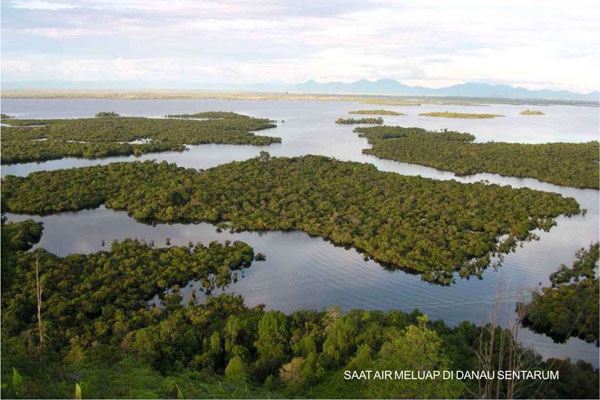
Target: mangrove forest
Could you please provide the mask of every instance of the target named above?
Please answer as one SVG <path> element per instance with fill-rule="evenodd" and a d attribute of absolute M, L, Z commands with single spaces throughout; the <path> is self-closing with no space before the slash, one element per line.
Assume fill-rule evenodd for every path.
<path fill-rule="evenodd" d="M 354 130 L 367 139 L 372 147 L 362 152 L 386 159 L 423 165 L 443 170 L 451 171 L 460 176 L 470 175 L 484 172 L 523 178 L 533 178 L 554 184 L 582 188 L 591 188 L 598 189 L 600 180 L 598 164 L 599 158 L 599 143 L 595 141 L 586 143 L 559 143 L 527 144 L 498 142 L 474 143 L 475 136 L 469 134 L 452 131 L 430 131 L 420 128 L 410 128 L 395 126 L 384 126 L 380 127 L 359 127 Z"/>
<path fill-rule="evenodd" d="M 339 118 L 335 121 L 337 125 L 338 124 L 379 124 L 379 125 L 383 124 L 384 120 L 380 117 L 376 118 L 375 117 L 371 118 L 357 118 L 359 119 L 351 118 Z"/>
<path fill-rule="evenodd" d="M 194 296 L 184 305 L 179 287 L 190 279 L 207 280 L 213 274 L 226 285 L 232 272 L 250 266 L 253 250 L 243 242 L 183 247 L 156 248 L 133 239 L 113 243 L 110 251 L 58 257 L 42 249 L 27 251 L 40 236 L 42 226 L 32 221 L 8 223 L 2 218 L 3 267 L 12 271 L 2 282 L 2 398 L 292 398 L 379 398 L 384 397 L 449 398 L 463 397 L 552 398 L 598 398 L 598 372 L 588 363 L 552 359 L 544 361 L 533 351 L 520 346 L 515 331 L 492 324 L 478 326 L 466 321 L 452 328 L 439 321 L 432 321 L 419 312 L 353 310 L 346 313 L 334 305 L 325 311 L 299 310 L 287 315 L 275 310 L 266 311 L 263 305 L 247 308 L 240 296 L 228 294 L 210 296 L 200 305 Z M 355 370 L 484 370 L 526 370 L 539 373 L 558 372 L 556 380 L 540 381 L 525 377 L 511 380 L 477 378 L 417 380 L 375 380 L 347 379 L 347 372 Z M 149 302 L 154 296 L 161 296 L 161 304 Z"/>
<path fill-rule="evenodd" d="M 2 128 L 1 163 L 7 164 L 58 159 L 65 157 L 94 158 L 129 155 L 139 155 L 152 152 L 171 151 L 184 151 L 186 145 L 193 145 L 213 143 L 263 146 L 281 142 L 281 138 L 256 135 L 252 132 L 275 127 L 269 119 L 256 118 L 234 113 L 213 112 L 199 113 L 203 119 L 199 120 L 170 118 L 121 117 L 112 112 L 100 112 L 93 118 L 65 119 L 10 119 L 10 126 Z"/>
<path fill-rule="evenodd" d="M 101 166 L 33 173 L 26 177 L 7 176 L 3 182 L 3 202 L 7 212 L 45 214 L 94 208 L 104 203 L 108 208 L 126 210 L 137 220 L 170 223 L 175 221 L 225 223 L 235 230 L 299 230 L 325 238 L 338 245 L 356 248 L 369 257 L 391 268 L 403 268 L 418 274 L 425 280 L 445 284 L 453 283 L 456 271 L 461 276 L 481 275 L 493 256 L 511 251 L 519 242 L 535 238 L 534 229 L 550 230 L 559 215 L 573 215 L 581 212 L 577 201 L 556 194 L 480 183 L 468 184 L 406 176 L 378 171 L 373 165 L 342 161 L 320 156 L 285 158 L 270 157 L 265 151 L 261 156 L 244 162 L 233 162 L 203 171 L 181 168 L 174 164 L 146 162 L 118 163 Z"/>
<path fill-rule="evenodd" d="M 564 342 L 571 336 L 578 337 L 589 342 L 599 343 L 599 292 L 598 265 L 600 258 L 599 248 L 600 244 L 596 242 L 587 249 L 583 248 L 577 252 L 576 259 L 570 267 L 563 265 L 554 273 L 550 277 L 552 285 L 533 292 L 531 302 L 525 305 L 520 303 L 519 307 L 524 307 L 525 313 L 524 324 L 536 331 L 547 335 L 560 342 Z"/>

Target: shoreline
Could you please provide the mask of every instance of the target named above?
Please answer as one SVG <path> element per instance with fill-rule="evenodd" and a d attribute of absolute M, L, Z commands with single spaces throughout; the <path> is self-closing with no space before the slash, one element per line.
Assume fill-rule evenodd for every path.
<path fill-rule="evenodd" d="M 442 96 L 416 96 L 396 94 L 338 94 L 316 93 L 286 92 L 221 91 L 187 90 L 94 90 L 90 89 L 74 90 L 42 89 L 32 89 L 20 90 L 15 89 L 2 91 L 0 99 L 107 99 L 130 100 L 152 100 L 185 99 L 195 100 L 210 99 L 233 100 L 275 100 L 298 101 L 331 101 L 354 102 L 373 105 L 404 106 L 419 106 L 423 104 L 475 106 L 485 106 L 489 104 L 537 105 L 562 105 L 600 107 L 600 102 L 572 100 L 521 99 L 505 98 Z"/>

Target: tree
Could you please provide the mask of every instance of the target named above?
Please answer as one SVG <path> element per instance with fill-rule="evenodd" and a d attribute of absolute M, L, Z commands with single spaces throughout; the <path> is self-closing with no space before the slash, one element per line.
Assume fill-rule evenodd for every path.
<path fill-rule="evenodd" d="M 418 319 L 418 324 L 409 326 L 401 336 L 383 345 L 373 368 L 374 370 L 417 371 L 441 371 L 450 369 L 450 362 L 444 353 L 441 339 L 436 332 L 427 328 L 428 318 L 421 315 Z M 463 384 L 456 380 L 444 380 L 440 378 L 432 380 L 381 380 L 370 382 L 367 392 L 370 396 L 384 398 L 451 398 L 460 397 L 463 390 Z"/>
<path fill-rule="evenodd" d="M 261 357 L 268 358 L 278 358 L 283 357 L 286 351 L 287 335 L 287 321 L 285 315 L 278 311 L 267 311 L 260 321 L 258 327 L 258 339 L 255 343 L 258 353 Z"/>
<path fill-rule="evenodd" d="M 371 354 L 371 349 L 368 344 L 364 344 L 358 347 L 356 358 L 355 356 L 351 362 L 352 366 L 357 370 L 366 370 L 370 368 L 373 364 L 373 360 Z"/>
<path fill-rule="evenodd" d="M 36 282 L 37 311 L 37 316 L 39 336 L 39 355 L 41 359 L 43 352 L 43 340 L 42 319 L 41 315 L 42 303 L 42 293 L 43 289 L 42 285 L 40 281 L 39 272 L 39 258 L 36 256 L 35 264 Z"/>
<path fill-rule="evenodd" d="M 246 372 L 246 367 L 243 361 L 239 356 L 234 356 L 229 362 L 225 370 L 225 376 L 229 377 L 231 376 L 245 374 Z"/>
<path fill-rule="evenodd" d="M 270 153 L 266 151 L 260 151 L 260 152 L 258 157 L 260 161 L 266 162 L 270 160 L 271 158 Z"/>
<path fill-rule="evenodd" d="M 284 314 L 278 311 L 267 311 L 258 323 L 258 339 L 254 344 L 258 352 L 257 369 L 258 374 L 264 377 L 275 370 L 284 360 L 286 356 L 288 347 L 287 342 L 288 333 L 287 326 L 287 320 Z"/>
<path fill-rule="evenodd" d="M 279 375 L 282 380 L 287 383 L 289 388 L 294 392 L 304 385 L 305 381 L 304 371 L 306 362 L 305 358 L 299 357 L 294 357 L 291 362 L 282 366 L 279 371 Z"/>

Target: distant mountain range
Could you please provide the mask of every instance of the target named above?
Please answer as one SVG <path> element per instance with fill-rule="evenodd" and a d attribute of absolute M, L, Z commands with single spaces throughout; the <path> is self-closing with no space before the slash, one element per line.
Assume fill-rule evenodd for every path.
<path fill-rule="evenodd" d="M 349 83 L 337 82 L 320 83 L 312 80 L 293 86 L 291 90 L 312 93 L 336 93 L 389 94 L 423 96 L 445 96 L 468 97 L 507 98 L 561 100 L 582 100 L 599 101 L 600 92 L 596 91 L 585 94 L 572 92 L 563 90 L 559 91 L 549 90 L 530 90 L 520 87 L 514 87 L 506 85 L 494 85 L 486 83 L 464 83 L 441 88 L 431 88 L 405 85 L 395 80 L 386 79 L 372 81 L 362 80 Z"/>
<path fill-rule="evenodd" d="M 486 83 L 464 83 L 441 88 L 431 88 L 405 85 L 395 80 L 389 79 L 383 79 L 371 81 L 364 79 L 349 83 L 339 82 L 318 82 L 312 79 L 300 84 L 272 83 L 262 83 L 241 85 L 212 83 L 211 84 L 172 82 L 116 81 L 36 81 L 2 82 L 2 90 L 37 90 L 155 90 L 166 89 L 189 90 L 207 90 L 216 91 L 221 90 L 271 92 L 296 92 L 322 94 L 368 94 L 422 96 L 464 97 L 479 98 L 503 98 L 516 99 L 593 101 L 597 103 L 600 99 L 600 92 L 578 93 L 562 90 L 531 90 L 524 88 L 505 85 L 494 85 Z"/>

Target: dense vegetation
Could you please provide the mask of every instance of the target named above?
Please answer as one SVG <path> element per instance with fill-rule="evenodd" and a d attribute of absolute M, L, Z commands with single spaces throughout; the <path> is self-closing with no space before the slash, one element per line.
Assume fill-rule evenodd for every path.
<path fill-rule="evenodd" d="M 220 244 L 213 241 L 208 247 L 198 243 L 190 247 L 178 247 L 156 248 L 150 244 L 128 239 L 121 242 L 113 242 L 110 252 L 103 251 L 87 255 L 70 255 L 64 258 L 58 257 L 42 249 L 19 254 L 12 264 L 14 285 L 3 288 L 3 324 L 8 324 L 4 332 L 11 336 L 27 330 L 30 324 L 35 322 L 36 294 L 36 268 L 38 268 L 44 297 L 44 313 L 43 328 L 45 332 L 44 350 L 54 352 L 67 347 L 70 339 L 76 338 L 78 346 L 89 347 L 93 342 L 120 343 L 125 333 L 144 325 L 143 321 L 152 318 L 147 309 L 147 303 L 157 294 L 169 307 L 175 295 L 165 295 L 163 291 L 179 286 L 184 286 L 191 280 L 199 281 L 208 293 L 216 287 L 225 287 L 237 277 L 237 271 L 250 266 L 254 256 L 252 248 L 241 242 Z"/>
<path fill-rule="evenodd" d="M 474 119 L 487 119 L 499 117 L 503 117 L 503 115 L 486 113 L 464 113 L 450 112 L 444 111 L 446 112 L 435 112 L 419 113 L 420 116 L 434 117 L 451 118 Z"/>
<path fill-rule="evenodd" d="M 349 114 L 370 115 L 379 115 L 398 116 L 402 116 L 406 114 L 402 114 L 404 113 L 394 111 L 379 109 L 375 110 L 362 110 L 350 111 Z"/>
<path fill-rule="evenodd" d="M 202 113 L 208 115 L 205 120 L 163 119 L 114 116 L 112 112 L 98 113 L 97 118 L 30 120 L 32 119 L 10 119 L 10 127 L 2 128 L 2 160 L 3 164 L 58 159 L 67 156 L 89 158 L 148 153 L 170 150 L 183 151 L 186 145 L 193 145 L 210 143 L 225 144 L 247 144 L 260 146 L 280 142 L 281 138 L 255 135 L 252 131 L 275 127 L 269 120 L 250 117 L 233 113 Z"/>
<path fill-rule="evenodd" d="M 521 115 L 545 115 L 545 113 L 541 111 L 537 110 L 532 110 L 526 109 L 528 110 L 524 110 L 518 113 Z"/>
<path fill-rule="evenodd" d="M 22 235 L 15 238 L 14 233 L 33 228 L 34 222 L 3 225 L 3 236 L 10 244 L 7 255 L 14 273 L 2 290 L 2 397 L 70 398 L 78 389 L 82 397 L 106 398 L 207 397 L 337 397 L 515 397 L 598 398 L 598 372 L 587 363 L 556 360 L 541 361 L 540 356 L 519 346 L 511 331 L 492 325 L 481 327 L 465 322 L 452 329 L 440 321 L 431 322 L 417 311 L 410 313 L 353 310 L 344 315 L 337 306 L 323 312 L 305 310 L 286 315 L 277 311 L 265 311 L 263 306 L 248 309 L 240 296 L 225 295 L 207 298 L 205 304 L 183 306 L 176 285 L 191 276 L 206 276 L 207 272 L 246 266 L 252 261 L 252 250 L 245 244 L 180 247 L 157 249 L 131 239 L 113 245 L 111 251 L 60 258 L 41 250 L 23 253 L 32 244 Z M 556 381 L 445 380 L 347 381 L 343 376 L 344 370 L 483 370 L 487 364 L 492 369 L 560 370 L 560 379 Z M 164 307 L 152 306 L 146 302 L 155 294 L 164 296 Z M 174 288 L 171 294 L 164 295 L 164 288 Z"/>
<path fill-rule="evenodd" d="M 135 219 L 161 222 L 194 221 L 226 222 L 236 230 L 300 230 L 329 239 L 336 244 L 360 249 L 368 256 L 393 268 L 405 268 L 421 275 L 424 280 L 450 284 L 457 270 L 461 276 L 481 275 L 493 254 L 509 252 L 521 241 L 532 239 L 534 229 L 549 230 L 555 223 L 553 218 L 561 214 L 571 215 L 581 212 L 575 200 L 551 193 L 484 184 L 461 184 L 455 181 L 441 181 L 381 172 L 372 165 L 340 161 L 318 156 L 291 158 L 272 158 L 264 151 L 260 157 L 243 162 L 234 162 L 201 172 L 163 163 L 116 163 L 104 166 L 34 173 L 25 178 L 9 176 L 3 181 L 3 199 L 10 212 L 44 214 L 95 207 L 104 204 L 110 208 L 127 210 Z"/>
<path fill-rule="evenodd" d="M 154 142 L 140 144 L 120 143 L 85 143 L 70 141 L 60 141 L 48 140 L 34 141 L 18 141 L 6 142 L 2 141 L 2 163 L 5 164 L 51 160 L 66 157 L 89 158 L 89 159 L 133 155 L 139 156 L 148 153 L 166 151 L 181 151 L 185 150 L 185 146 L 181 144 Z M 8 129 L 19 129 L 17 128 L 5 128 Z"/>
<path fill-rule="evenodd" d="M 338 124 L 379 124 L 379 125 L 383 124 L 383 119 L 380 117 L 376 118 L 361 118 L 357 119 L 351 118 L 339 118 L 335 121 L 337 125 Z"/>
<path fill-rule="evenodd" d="M 14 261 L 15 254 L 28 250 L 36 243 L 40 240 L 42 233 L 42 225 L 31 220 L 18 223 L 7 222 L 2 216 L 1 255 L 1 273 L 2 291 L 6 287 L 6 283 L 10 281 L 14 274 Z"/>
<path fill-rule="evenodd" d="M 570 268 L 564 265 L 556 272 L 549 276 L 553 286 L 532 293 L 532 301 L 526 305 L 519 305 L 526 310 L 524 324 L 539 332 L 545 333 L 558 341 L 563 342 L 572 336 L 577 336 L 589 342 L 595 342 L 599 345 L 599 294 L 598 263 L 600 259 L 599 248 L 599 243 L 595 243 L 587 249 L 580 249 L 576 255 L 576 259 Z"/>
<path fill-rule="evenodd" d="M 94 116 L 97 117 L 117 117 L 121 116 L 117 113 L 113 112 L 99 112 Z"/>
<path fill-rule="evenodd" d="M 200 281 L 207 292 L 216 287 L 223 287 L 236 278 L 236 270 L 249 267 L 253 258 L 253 250 L 242 242 L 220 244 L 213 242 L 208 247 L 190 243 L 189 247 L 156 248 L 152 245 L 129 239 L 122 242 L 114 242 L 110 252 L 100 252 L 88 255 L 73 255 L 61 258 L 39 249 L 34 252 L 24 253 L 41 237 L 42 225 L 31 220 L 15 223 L 7 222 L 2 218 L 2 378 L 2 397 L 44 397 L 67 398 L 73 396 L 74 381 L 67 386 L 65 380 L 82 380 L 83 396 L 116 397 L 142 397 L 146 394 L 167 396 L 175 386 L 146 364 L 133 361 L 118 348 L 126 333 L 161 319 L 161 314 L 180 307 L 177 286 L 192 279 Z M 217 377 L 204 375 L 205 384 L 195 390 L 212 390 L 214 397 L 224 394 L 242 396 L 248 392 L 246 382 L 222 382 Z M 155 294 L 163 299 L 166 307 L 149 309 L 147 303 Z M 41 293 L 41 319 L 36 314 L 38 286 Z M 268 392 L 258 390 L 254 394 L 264 397 Z M 189 374 L 191 385 L 199 375 Z M 165 294 L 166 288 L 175 290 L 175 294 Z M 65 369 L 73 372 L 65 377 Z"/>
<path fill-rule="evenodd" d="M 208 112 L 199 112 L 191 114 L 174 114 L 164 116 L 167 118 L 197 119 L 225 119 L 238 118 L 242 115 L 232 112 L 218 111 L 210 111 Z M 249 116 L 245 118 L 250 118 Z"/>
<path fill-rule="evenodd" d="M 372 147 L 362 152 L 382 158 L 424 165 L 453 172 L 459 175 L 469 175 L 482 172 L 497 173 L 505 176 L 528 177 L 555 184 L 583 188 L 599 188 L 599 145 L 597 141 L 585 143 L 562 143 L 528 144 L 494 142 L 482 143 L 472 143 L 475 137 L 469 134 L 450 131 L 435 132 L 417 128 L 393 127 L 384 126 L 380 127 L 359 127 L 354 131 L 367 138 Z"/>

